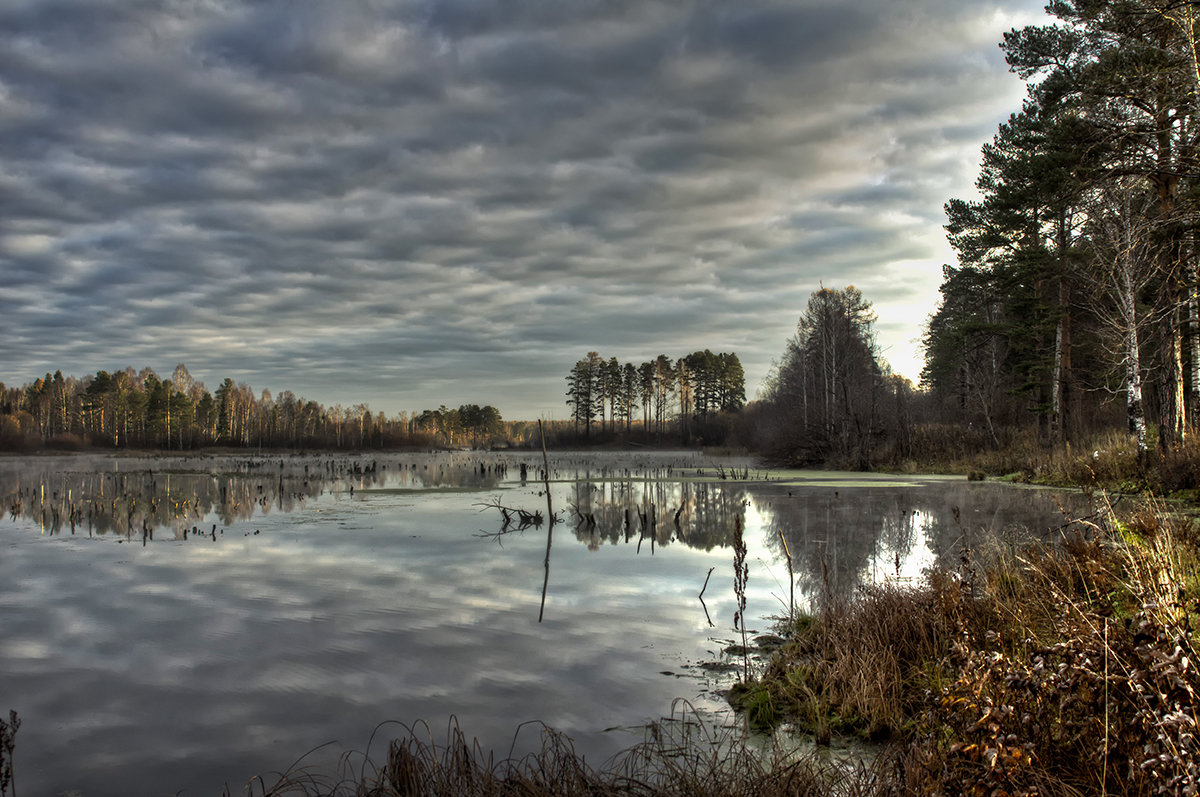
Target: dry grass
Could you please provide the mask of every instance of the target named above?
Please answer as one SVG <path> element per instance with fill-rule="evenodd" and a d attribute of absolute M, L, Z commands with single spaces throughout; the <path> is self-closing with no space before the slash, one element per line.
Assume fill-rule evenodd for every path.
<path fill-rule="evenodd" d="M 978 554 L 957 573 L 932 573 L 921 587 L 875 589 L 804 624 L 769 670 L 762 686 L 781 715 L 790 715 L 821 736 L 841 729 L 867 735 L 890 734 L 905 752 L 897 753 L 903 775 L 892 786 L 907 793 L 978 794 L 1200 794 L 1200 724 L 1193 630 L 1200 614 L 1196 523 L 1145 503 L 1121 518 L 1113 514 L 1077 523 L 1054 544 L 996 545 Z"/>
<path fill-rule="evenodd" d="M 915 471 L 968 474 L 973 472 L 992 477 L 1006 477 L 1028 482 L 1090 487 L 1129 492 L 1149 492 L 1161 495 L 1175 491 L 1200 489 L 1200 445 L 1191 443 L 1165 454 L 1153 450 L 1141 461 L 1129 435 L 1112 431 L 1098 432 L 1065 445 L 1051 446 L 1040 441 L 1035 430 L 1003 430 L 999 446 L 979 429 L 965 429 L 956 425 L 927 424 L 913 429 L 910 449 L 903 457 L 895 447 L 881 446 L 876 462 L 882 467 L 911 472 Z"/>
<path fill-rule="evenodd" d="M 443 743 L 435 742 L 426 725 L 408 728 L 389 742 L 386 760 L 376 767 L 367 756 L 344 756 L 338 774 L 321 774 L 305 768 L 302 760 L 269 784 L 263 779 L 255 779 L 241 792 L 249 797 L 496 797 L 584 796 L 629 795 L 648 797 L 720 796 L 773 797 L 816 795 L 844 795 L 848 797 L 885 797 L 894 781 L 885 768 L 835 761 L 817 752 L 798 754 L 780 749 L 764 752 L 730 731 L 709 728 L 686 706 L 677 717 L 649 727 L 646 740 L 596 769 L 575 753 L 569 737 L 542 725 L 542 749 L 528 756 L 495 761 L 492 755 L 469 741 L 453 722 Z"/>
<path fill-rule="evenodd" d="M 951 617 L 940 604 L 947 596 L 932 587 L 917 589 L 883 585 L 864 589 L 853 601 L 826 607 L 818 616 L 806 616 L 784 632 L 791 639 L 772 660 L 760 684 L 780 717 L 787 717 L 826 742 L 833 733 L 852 733 L 878 741 L 899 733 L 916 707 L 912 704 L 913 682 L 921 679 L 924 667 L 948 651 L 953 632 Z"/>
<path fill-rule="evenodd" d="M 0 718 L 0 797 L 15 797 L 16 791 L 13 764 L 13 759 L 15 747 L 15 737 L 21 723 L 19 716 L 15 710 L 10 710 L 8 722 Z"/>
<path fill-rule="evenodd" d="M 991 477 L 1007 477 L 1034 483 L 1077 486 L 1089 489 L 1177 497 L 1200 504 L 1200 442 L 1194 439 L 1168 451 L 1152 449 L 1140 458 L 1130 435 L 1112 431 L 1097 433 L 1071 444 L 1051 446 L 1040 443 L 1034 433 L 1009 433 L 1000 447 L 980 443 L 978 434 L 940 427 L 922 428 L 919 436 L 927 453 L 920 461 L 926 471 L 956 473 L 978 472 Z"/>

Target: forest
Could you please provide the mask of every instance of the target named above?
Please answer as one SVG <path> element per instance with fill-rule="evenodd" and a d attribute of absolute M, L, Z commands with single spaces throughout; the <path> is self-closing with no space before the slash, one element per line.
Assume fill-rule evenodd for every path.
<path fill-rule="evenodd" d="M 1044 443 L 1065 443 L 1102 428 L 1127 428 L 1142 455 L 1151 445 L 1168 452 L 1194 428 L 1200 407 L 1200 306 L 1197 295 L 1200 104 L 1200 63 L 1196 47 L 1198 9 L 1191 2 L 1147 3 L 1052 2 L 1047 9 L 1059 23 L 1011 31 L 1000 45 L 1011 69 L 1029 83 L 1025 106 L 1006 121 L 983 151 L 976 200 L 951 199 L 946 205 L 948 238 L 958 254 L 958 264 L 945 267 L 941 306 L 928 325 L 923 383 L 950 409 L 985 427 L 998 445 L 1004 427 L 1036 423 Z"/>
<path fill-rule="evenodd" d="M 137 372 L 131 367 L 111 372 L 101 370 L 85 378 L 66 377 L 58 370 L 20 388 L 0 386 L 0 450 L 77 449 L 86 447 L 188 450 L 210 447 L 314 449 L 378 449 L 412 446 L 480 446 L 499 438 L 523 441 L 537 425 L 505 422 L 495 406 L 470 404 L 453 409 L 443 407 L 394 416 L 372 412 L 366 404 L 323 406 L 286 390 L 275 396 L 226 377 L 214 392 L 192 378 L 184 363 L 177 365 L 170 378 L 160 378 L 150 367 Z"/>
<path fill-rule="evenodd" d="M 567 400 L 576 437 L 593 440 L 593 426 L 598 425 L 597 437 L 623 435 L 628 439 L 634 432 L 634 417 L 640 418 L 638 429 L 642 438 L 661 442 L 665 439 L 684 444 L 699 442 L 725 442 L 729 436 L 731 419 L 745 406 L 744 370 L 736 353 L 714 353 L 706 348 L 674 360 L 664 354 L 636 366 L 632 363 L 622 363 L 614 356 L 606 360 L 594 350 L 578 361 L 567 376 Z"/>
<path fill-rule="evenodd" d="M 1128 442 L 1142 463 L 1153 449 L 1166 456 L 1179 449 L 1196 427 L 1200 410 L 1200 305 L 1198 282 L 1200 187 L 1200 64 L 1196 4 L 1054 0 L 1046 9 L 1056 22 L 1009 31 L 1000 46 L 1009 65 L 1027 84 L 1027 99 L 983 148 L 975 199 L 946 202 L 946 230 L 958 262 L 944 267 L 940 304 L 924 329 L 925 362 L 919 391 L 910 393 L 877 356 L 871 329 L 875 319 L 869 303 L 853 288 L 814 294 L 750 424 L 761 447 L 792 461 L 839 460 L 863 466 L 879 460 L 901 462 L 928 451 L 928 441 L 949 428 L 982 451 L 1032 443 L 1044 450 L 1086 445 L 1101 457 L 1106 441 Z"/>
<path fill-rule="evenodd" d="M 276 395 L 227 378 L 213 391 L 193 379 L 185 364 L 178 364 L 169 378 L 162 378 L 151 368 L 103 371 L 79 379 L 56 371 L 19 388 L 0 385 L 0 450 L 126 448 L 186 451 L 210 447 L 355 450 L 409 447 L 483 447 L 540 445 L 536 420 L 505 421 L 495 406 L 472 404 L 390 416 L 361 403 L 328 407 L 285 390 Z M 567 401 L 573 420 L 542 422 L 551 445 L 573 445 L 627 440 L 672 445 L 725 441 L 745 402 L 744 374 L 737 355 L 704 350 L 673 360 L 664 354 L 636 368 L 591 352 L 572 369 Z"/>

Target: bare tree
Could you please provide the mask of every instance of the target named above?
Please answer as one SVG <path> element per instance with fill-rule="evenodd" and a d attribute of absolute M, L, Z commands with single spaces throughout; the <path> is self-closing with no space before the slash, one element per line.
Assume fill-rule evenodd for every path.
<path fill-rule="evenodd" d="M 1108 347 L 1121 372 L 1121 384 L 1126 396 L 1126 410 L 1129 432 L 1135 441 L 1139 457 L 1143 459 L 1147 451 L 1147 426 L 1142 394 L 1143 368 L 1140 349 L 1143 330 L 1159 322 L 1169 309 L 1161 308 L 1156 312 L 1139 302 L 1139 296 L 1160 277 L 1161 258 L 1157 257 L 1153 216 L 1147 212 L 1153 199 L 1142 180 L 1127 177 L 1100 192 L 1093 205 L 1087 232 L 1093 255 L 1094 290 L 1090 299 L 1099 321 L 1110 333 Z"/>

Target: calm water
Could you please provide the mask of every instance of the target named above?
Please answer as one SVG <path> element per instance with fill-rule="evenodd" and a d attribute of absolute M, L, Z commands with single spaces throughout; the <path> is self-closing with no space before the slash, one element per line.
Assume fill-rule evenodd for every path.
<path fill-rule="evenodd" d="M 963 541 L 1025 525 L 1044 530 L 1065 523 L 1060 504 L 1072 496 L 958 479 L 877 477 L 834 473 L 772 474 L 773 481 L 720 479 L 713 460 L 698 454 L 552 456 L 552 502 L 557 514 L 546 576 L 548 526 L 505 524 L 496 504 L 546 514 L 540 455 L 460 454 L 364 457 L 0 458 L 0 713 L 15 708 L 21 716 L 15 766 L 19 794 L 216 795 L 226 783 L 236 794 L 253 774 L 284 770 L 306 751 L 331 741 L 307 761 L 329 764 L 345 749 L 363 751 L 378 724 L 427 722 L 439 742 L 452 719 L 499 758 L 541 747 L 536 720 L 565 732 L 595 764 L 643 738 L 645 724 L 670 714 L 674 698 L 684 698 L 715 723 L 735 723 L 720 695 L 733 675 L 712 665 L 735 661 L 721 651 L 735 641 L 732 537 L 740 525 L 748 547 L 750 628 L 765 633 L 790 600 L 781 533 L 794 557 L 796 602 L 803 606 L 825 594 L 846 595 L 862 582 L 913 578 L 931 564 L 956 565 Z M 395 726 L 386 725 L 370 750 L 382 757 Z"/>

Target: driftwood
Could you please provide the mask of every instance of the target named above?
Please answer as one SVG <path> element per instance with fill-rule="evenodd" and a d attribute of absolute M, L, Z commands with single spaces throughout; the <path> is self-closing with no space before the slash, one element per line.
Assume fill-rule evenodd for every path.
<path fill-rule="evenodd" d="M 507 533 L 526 529 L 530 527 L 540 527 L 544 521 L 544 517 L 540 511 L 529 512 L 523 509 L 502 504 L 499 498 L 495 498 L 490 501 L 484 502 L 476 502 L 475 506 L 479 506 L 485 509 L 496 509 L 500 511 L 503 521 L 500 532 L 491 533 L 481 532 L 480 536 L 495 538 Z"/>

